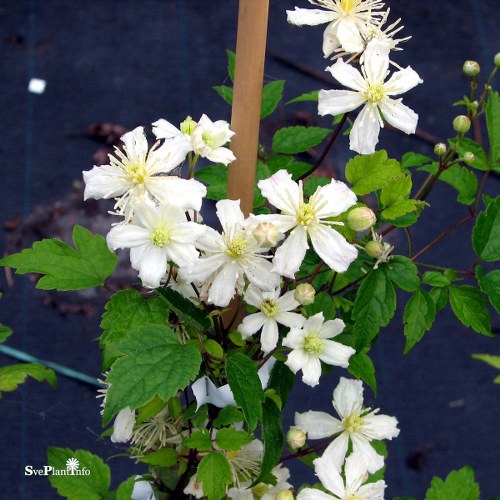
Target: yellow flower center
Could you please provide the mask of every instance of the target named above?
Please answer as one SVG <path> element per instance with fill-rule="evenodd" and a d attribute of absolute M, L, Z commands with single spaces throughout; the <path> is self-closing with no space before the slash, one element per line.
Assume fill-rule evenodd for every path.
<path fill-rule="evenodd" d="M 340 3 L 340 7 L 344 14 L 348 14 L 352 12 L 355 8 L 357 3 L 356 0 L 341 0 Z"/>
<path fill-rule="evenodd" d="M 314 210 L 309 203 L 300 203 L 299 210 L 297 216 L 297 222 L 302 225 L 307 226 L 312 222 L 317 220 L 316 215 Z"/>
<path fill-rule="evenodd" d="M 384 88 L 382 83 L 378 83 L 378 84 L 371 85 L 366 92 L 365 96 L 367 100 L 375 104 L 377 104 L 381 102 L 386 96 Z"/>
<path fill-rule="evenodd" d="M 126 172 L 132 182 L 139 184 L 143 184 L 147 176 L 147 172 L 144 164 L 138 163 L 131 163 L 126 166 Z"/>
<path fill-rule="evenodd" d="M 240 450 L 235 450 L 233 451 L 228 451 L 226 454 L 227 458 L 230 460 L 234 459 L 235 458 L 239 455 Z"/>
<path fill-rule="evenodd" d="M 245 236 L 243 232 L 239 233 L 227 246 L 226 253 L 231 257 L 236 259 L 241 257 L 244 253 L 246 249 L 249 244 L 249 240 Z"/>
<path fill-rule="evenodd" d="M 216 143 L 215 138 L 211 134 L 207 132 L 203 132 L 202 137 L 203 142 L 210 148 L 212 148 L 216 147 Z"/>
<path fill-rule="evenodd" d="M 318 334 L 314 333 L 307 336 L 304 341 L 304 349 L 307 353 L 311 355 L 318 356 L 323 352 L 323 341 Z"/>
<path fill-rule="evenodd" d="M 261 500 L 264 496 L 269 490 L 269 485 L 262 483 L 252 488 L 251 491 L 252 491 L 254 500 Z"/>
<path fill-rule="evenodd" d="M 275 315 L 278 311 L 278 302 L 272 299 L 265 299 L 261 302 L 260 306 L 261 312 L 265 314 L 266 316 L 271 317 Z"/>
<path fill-rule="evenodd" d="M 158 248 L 162 248 L 167 245 L 168 245 L 171 239 L 170 231 L 164 228 L 156 228 L 150 235 L 150 239 L 153 244 Z"/>
<path fill-rule="evenodd" d="M 192 116 L 188 116 L 180 125 L 180 129 L 182 133 L 191 136 L 194 129 L 197 125 L 197 122 L 194 121 L 191 117 Z"/>
<path fill-rule="evenodd" d="M 352 414 L 347 417 L 344 424 L 346 429 L 349 433 L 359 433 L 363 424 L 363 419 L 360 415 L 356 414 Z"/>

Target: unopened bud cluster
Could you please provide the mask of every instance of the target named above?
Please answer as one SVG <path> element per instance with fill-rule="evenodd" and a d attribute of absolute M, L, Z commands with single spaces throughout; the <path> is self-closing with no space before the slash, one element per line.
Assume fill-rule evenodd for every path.
<path fill-rule="evenodd" d="M 347 223 L 350 228 L 357 232 L 361 232 L 369 229 L 375 225 L 376 221 L 376 215 L 370 208 L 366 207 L 357 207 L 350 211 L 347 217 Z"/>

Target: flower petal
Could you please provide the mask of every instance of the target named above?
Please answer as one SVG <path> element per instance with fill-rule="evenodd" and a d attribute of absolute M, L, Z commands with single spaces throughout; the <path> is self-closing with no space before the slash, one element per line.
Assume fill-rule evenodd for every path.
<path fill-rule="evenodd" d="M 352 494 L 356 493 L 367 478 L 367 469 L 365 461 L 362 455 L 358 453 L 353 453 L 345 460 L 345 468 L 346 484 L 349 488 Z"/>
<path fill-rule="evenodd" d="M 151 194 L 163 204 L 167 203 L 176 206 L 183 210 L 193 210 L 200 211 L 203 197 L 206 195 L 206 187 L 201 183 L 193 179 L 184 179 L 174 176 L 155 176 L 148 178 L 146 185 Z"/>
<path fill-rule="evenodd" d="M 150 234 L 149 230 L 145 228 L 131 224 L 120 224 L 112 227 L 106 238 L 108 246 L 111 250 L 115 250 L 119 248 L 131 248 L 149 244 L 150 242 L 149 234 Z"/>
<path fill-rule="evenodd" d="M 225 233 L 228 234 L 234 228 L 241 229 L 244 220 L 244 216 L 240 207 L 240 200 L 231 200 L 226 199 L 216 202 L 216 212 Z"/>
<path fill-rule="evenodd" d="M 264 353 L 268 353 L 272 351 L 277 345 L 279 336 L 277 323 L 274 319 L 269 317 L 265 320 L 262 331 L 261 336 L 261 349 Z"/>
<path fill-rule="evenodd" d="M 333 497 L 330 495 L 317 489 L 309 488 L 304 488 L 299 492 L 297 496 L 297 500 L 336 500 L 336 497 Z M 252 493 L 252 498 L 254 498 L 253 495 Z"/>
<path fill-rule="evenodd" d="M 279 297 L 277 301 L 279 305 L 280 312 L 286 312 L 294 310 L 300 306 L 299 302 L 296 301 L 294 297 L 294 290 L 292 290 L 287 292 L 280 297 Z"/>
<path fill-rule="evenodd" d="M 341 476 L 336 464 L 329 455 L 323 455 L 322 457 L 317 459 L 313 462 L 316 475 L 317 475 L 323 485 L 326 489 L 340 498 L 345 498 L 347 494 L 343 479 Z"/>
<path fill-rule="evenodd" d="M 167 259 L 166 250 L 163 248 L 157 248 L 151 243 L 145 250 L 141 257 L 139 265 L 139 276 L 145 286 L 153 288 L 159 287 L 161 278 L 165 275 L 167 267 Z"/>
<path fill-rule="evenodd" d="M 168 121 L 164 119 L 160 119 L 152 123 L 152 130 L 157 139 L 170 139 L 181 135 L 185 135 L 181 131 Z"/>
<path fill-rule="evenodd" d="M 323 352 L 319 355 L 319 359 L 327 364 L 347 368 L 349 364 L 349 358 L 356 353 L 356 350 L 351 347 L 342 344 L 338 342 L 327 340 L 323 340 Z"/>
<path fill-rule="evenodd" d="M 260 313 L 251 314 L 245 317 L 238 327 L 238 330 L 245 339 L 253 335 L 261 329 L 264 324 L 266 317 L 263 313 L 259 312 Z"/>
<path fill-rule="evenodd" d="M 367 100 L 358 92 L 345 90 L 320 90 L 318 96 L 318 114 L 322 116 L 329 114 L 334 116 L 351 111 L 357 108 Z"/>
<path fill-rule="evenodd" d="M 402 104 L 400 100 L 385 99 L 380 105 L 383 117 L 390 125 L 408 134 L 414 134 L 416 129 L 418 120 L 418 115 L 408 107 Z"/>
<path fill-rule="evenodd" d="M 399 435 L 400 431 L 397 427 L 398 423 L 397 419 L 391 416 L 374 414 L 370 414 L 363 418 L 363 422 L 362 433 L 369 438 L 377 440 L 386 439 L 391 439 Z"/>
<path fill-rule="evenodd" d="M 279 323 L 290 328 L 301 328 L 305 321 L 305 317 L 300 314 L 296 313 L 288 312 L 280 312 L 273 317 Z"/>
<path fill-rule="evenodd" d="M 304 413 L 295 413 L 294 427 L 300 429 L 306 433 L 309 439 L 321 439 L 335 435 L 343 431 L 343 426 L 339 420 L 325 412 L 313 411 L 308 411 Z"/>
<path fill-rule="evenodd" d="M 133 186 L 133 182 L 131 182 L 128 176 L 120 169 L 112 165 L 104 165 L 102 166 L 95 166 L 89 171 L 83 171 L 83 178 L 85 183 L 84 200 L 90 199 L 106 199 L 118 197 L 124 193 Z"/>
<path fill-rule="evenodd" d="M 365 462 L 368 472 L 372 474 L 384 466 L 384 457 L 378 454 L 365 437 L 359 434 L 355 433 L 351 435 L 351 437 L 353 444 L 353 453 L 360 453 L 362 457 Z"/>
<path fill-rule="evenodd" d="M 329 57 L 333 52 L 340 47 L 340 43 L 337 36 L 337 30 L 338 22 L 332 21 L 327 27 L 324 32 L 323 37 L 322 49 L 325 58 Z"/>
<path fill-rule="evenodd" d="M 302 366 L 302 374 L 303 372 L 302 381 L 313 388 L 319 384 L 319 379 L 321 375 L 321 363 L 317 356 L 308 355 L 306 361 L 305 365 Z"/>
<path fill-rule="evenodd" d="M 361 381 L 341 377 L 339 383 L 333 392 L 333 405 L 339 416 L 343 418 L 354 413 L 360 414 L 363 402 L 363 386 Z"/>
<path fill-rule="evenodd" d="M 276 272 L 285 277 L 294 278 L 295 273 L 299 270 L 309 246 L 307 242 L 307 232 L 303 226 L 297 226 L 289 235 L 278 249 L 273 260 L 273 271 Z"/>
<path fill-rule="evenodd" d="M 380 130 L 379 112 L 377 106 L 369 103 L 367 103 L 356 118 L 350 133 L 350 149 L 361 154 L 370 154 L 375 152 L 375 147 L 378 142 L 378 137 Z"/>
<path fill-rule="evenodd" d="M 367 79 L 368 85 L 374 85 L 383 83 L 389 72 L 388 70 L 389 64 L 389 56 L 383 45 L 373 45 L 374 50 L 369 51 L 369 57 L 365 57 L 363 66 Z"/>
<path fill-rule="evenodd" d="M 218 147 L 207 153 L 206 158 L 214 163 L 220 163 L 227 166 L 230 163 L 236 160 L 234 153 L 230 149 L 223 147 Z"/>
<path fill-rule="evenodd" d="M 345 324 L 342 320 L 337 318 L 333 320 L 329 320 L 323 323 L 319 332 L 322 339 L 330 339 L 335 337 L 341 333 L 345 328 Z"/>
<path fill-rule="evenodd" d="M 334 217 L 344 212 L 353 205 L 357 203 L 357 197 L 354 192 L 350 190 L 346 184 L 340 181 L 332 180 L 329 184 L 317 188 L 316 192 L 311 196 L 309 203 L 315 208 L 316 216 L 320 219 Z"/>
<path fill-rule="evenodd" d="M 332 462 L 336 466 L 337 470 L 341 470 L 343 463 L 344 465 L 345 457 L 347 452 L 349 440 L 349 434 L 346 432 L 342 432 L 339 436 L 330 443 L 323 453 L 323 457 L 328 457 Z"/>
<path fill-rule="evenodd" d="M 356 23 L 352 18 L 345 16 L 340 21 L 338 24 L 336 35 L 343 50 L 349 53 L 361 53 L 364 49 L 364 43 L 358 27 Z"/>
<path fill-rule="evenodd" d="M 210 288 L 208 299 L 209 302 L 217 306 L 223 307 L 227 306 L 234 295 L 235 291 L 236 283 L 238 276 L 237 265 L 233 261 L 223 266 L 218 273 Z"/>
<path fill-rule="evenodd" d="M 306 9 L 295 7 L 295 11 L 287 10 L 287 19 L 289 23 L 299 26 L 307 25 L 312 26 L 323 24 L 332 21 L 338 15 L 334 12 L 317 9 Z"/>
<path fill-rule="evenodd" d="M 265 292 L 270 292 L 274 290 L 279 286 L 280 280 L 280 276 L 272 270 L 271 263 L 262 257 L 254 256 L 248 256 L 239 264 L 250 282 Z"/>
<path fill-rule="evenodd" d="M 362 74 L 355 68 L 349 64 L 345 63 L 341 58 L 336 63 L 325 69 L 330 72 L 335 79 L 344 86 L 359 92 L 364 92 L 367 88 L 367 84 Z"/>
<path fill-rule="evenodd" d="M 259 181 L 258 186 L 261 191 L 262 196 L 268 199 L 269 203 L 280 210 L 285 212 L 288 214 L 295 214 L 301 201 L 302 201 L 299 186 L 297 183 L 292 180 L 292 175 L 283 169 L 275 173 L 270 178 Z"/>
<path fill-rule="evenodd" d="M 417 73 L 409 66 L 401 70 L 393 73 L 391 77 L 384 85 L 384 89 L 386 94 L 391 96 L 394 95 L 398 95 L 404 93 L 418 85 L 419 84 L 424 82 Z"/>

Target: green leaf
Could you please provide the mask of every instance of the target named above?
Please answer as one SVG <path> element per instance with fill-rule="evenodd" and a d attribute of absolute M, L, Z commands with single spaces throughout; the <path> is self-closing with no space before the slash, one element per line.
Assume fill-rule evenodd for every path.
<path fill-rule="evenodd" d="M 318 101 L 319 90 L 315 90 L 308 93 L 304 93 L 297 97 L 292 99 L 285 103 L 287 104 L 287 105 L 292 103 L 303 102 L 311 101 L 316 102 Z"/>
<path fill-rule="evenodd" d="M 424 290 L 420 289 L 415 292 L 406 305 L 403 318 L 404 324 L 404 334 L 406 338 L 406 342 L 404 354 L 406 354 L 422 339 L 425 332 L 430 330 L 434 321 L 436 314 L 436 307 L 430 295 Z"/>
<path fill-rule="evenodd" d="M 16 274 L 38 273 L 45 275 L 38 281 L 36 288 L 47 290 L 54 289 L 62 291 L 69 290 L 76 290 L 95 287 L 104 285 L 104 281 L 114 270 L 117 260 L 116 255 L 109 251 L 105 239 L 100 235 L 93 235 L 90 231 L 76 224 L 73 230 L 73 240 L 76 250 L 60 240 L 54 239 L 47 239 L 33 243 L 32 249 L 26 249 L 19 253 L 8 256 L 0 260 L 0 265 L 16 268 Z"/>
<path fill-rule="evenodd" d="M 448 300 L 449 293 L 447 288 L 433 288 L 428 292 L 435 305 L 436 310 L 436 314 L 447 304 Z"/>
<path fill-rule="evenodd" d="M 450 472 L 444 481 L 437 477 L 433 478 L 429 489 L 427 490 L 425 500 L 478 500 L 480 493 L 479 486 L 475 481 L 473 468 L 467 466 L 457 471 Z"/>
<path fill-rule="evenodd" d="M 410 199 L 400 199 L 382 211 L 381 214 L 384 219 L 388 221 L 394 221 L 408 214 L 411 214 L 415 212 L 424 207 L 425 203 L 421 201 Z M 405 226 L 408 224 L 403 224 L 401 225 Z"/>
<path fill-rule="evenodd" d="M 258 187 L 258 181 L 269 178 L 271 174 L 269 167 L 264 163 L 260 160 L 257 161 L 256 172 L 255 186 L 254 193 L 253 206 L 256 207 L 263 205 L 266 201 L 266 198 L 262 196 L 260 189 Z"/>
<path fill-rule="evenodd" d="M 325 292 L 320 292 L 315 296 L 313 304 L 308 305 L 304 306 L 304 310 L 307 316 L 310 317 L 319 312 L 322 312 L 325 320 L 330 320 L 336 318 L 336 309 L 333 301 L 333 297 L 329 294 Z"/>
<path fill-rule="evenodd" d="M 285 80 L 278 80 L 269 83 L 264 86 L 262 94 L 261 115 L 261 119 L 265 118 L 274 112 L 282 98 L 283 93 L 285 84 Z"/>
<path fill-rule="evenodd" d="M 409 152 L 404 154 L 401 160 L 401 166 L 405 169 L 413 167 L 418 167 L 423 165 L 427 163 L 431 163 L 432 159 L 425 155 L 417 153 Z"/>
<path fill-rule="evenodd" d="M 13 333 L 12 329 L 0 323 L 0 343 L 2 343 L 6 341 L 9 336 Z"/>
<path fill-rule="evenodd" d="M 116 413 L 127 406 L 133 409 L 140 408 L 157 396 L 166 402 L 176 394 L 178 390 L 185 388 L 198 374 L 201 358 L 199 351 L 193 345 L 182 345 L 173 331 L 169 327 L 158 325 L 146 325 L 130 331 L 129 335 L 120 343 L 119 348 L 123 356 L 114 361 L 106 381 L 112 385 L 108 388 L 106 404 L 103 417 L 104 425 L 107 425 Z"/>
<path fill-rule="evenodd" d="M 271 371 L 270 378 L 268 384 L 268 388 L 274 389 L 279 395 L 283 407 L 287 402 L 288 396 L 294 384 L 295 377 L 292 371 L 281 361 L 276 361 Z"/>
<path fill-rule="evenodd" d="M 229 384 L 234 396 L 235 401 L 242 408 L 250 433 L 255 430 L 259 421 L 262 417 L 262 403 L 265 399 L 265 395 L 260 382 L 254 362 L 248 357 L 240 353 L 235 353 L 226 361 L 226 372 Z"/>
<path fill-rule="evenodd" d="M 250 443 L 255 438 L 247 433 L 247 432 L 234 429 L 234 428 L 229 427 L 227 428 L 223 428 L 218 431 L 216 435 L 215 440 L 218 446 L 221 450 L 228 451 L 233 451 L 240 450 L 243 445 Z"/>
<path fill-rule="evenodd" d="M 408 198 L 412 187 L 411 175 L 399 174 L 387 180 L 384 184 L 381 191 L 380 200 L 384 206 L 388 206 L 393 204 L 402 199 Z"/>
<path fill-rule="evenodd" d="M 150 419 L 156 415 L 165 408 L 166 404 L 168 404 L 161 399 L 162 398 L 156 397 L 149 402 L 145 405 L 139 409 L 138 414 L 136 420 L 136 424 L 140 424 L 146 420 Z"/>
<path fill-rule="evenodd" d="M 500 259 L 500 196 L 497 196 L 488 206 L 486 210 L 480 213 L 477 219 L 472 235 L 472 242 L 475 253 L 484 261 L 495 261 Z"/>
<path fill-rule="evenodd" d="M 77 460 L 79 465 L 75 472 L 89 470 L 90 474 L 80 474 L 57 475 L 53 473 L 49 475 L 49 480 L 52 486 L 57 489 L 58 493 L 62 496 L 70 500 L 99 500 L 107 496 L 111 482 L 110 475 L 110 469 L 99 457 L 85 450 L 79 450 L 73 451 L 67 448 L 63 448 L 49 447 L 47 451 L 47 458 L 48 464 L 55 470 L 67 472 L 66 461 L 72 458 Z"/>
<path fill-rule="evenodd" d="M 196 477 L 196 481 L 202 483 L 203 491 L 209 500 L 219 500 L 223 498 L 226 489 L 226 485 L 230 484 L 232 480 L 232 476 L 230 466 L 226 457 L 222 454 L 218 452 L 214 452 L 203 457 L 198 467 Z"/>
<path fill-rule="evenodd" d="M 253 483 L 254 486 L 260 482 L 270 474 L 272 469 L 278 462 L 280 458 L 284 443 L 281 412 L 276 405 L 271 399 L 267 398 L 263 405 L 262 430 L 262 439 L 264 443 L 264 453 L 262 461 L 260 474 Z"/>
<path fill-rule="evenodd" d="M 478 187 L 478 182 L 476 174 L 464 167 L 459 166 L 457 163 L 441 173 L 440 179 L 455 188 L 458 192 L 458 196 L 457 201 L 466 205 L 472 205 L 475 201 L 475 197 Z"/>
<path fill-rule="evenodd" d="M 357 293 L 352 315 L 355 321 L 354 328 L 355 346 L 358 351 L 362 348 L 370 344 L 378 333 L 381 326 L 387 326 L 394 314 L 396 307 L 396 296 L 394 288 L 386 270 L 383 266 L 378 269 L 371 271 L 363 281 Z"/>
<path fill-rule="evenodd" d="M 346 179 L 350 182 L 352 190 L 359 195 L 365 195 L 382 188 L 389 179 L 403 172 L 398 161 L 393 159 L 388 159 L 386 150 L 382 150 L 370 155 L 359 155 L 350 160 L 346 166 Z"/>
<path fill-rule="evenodd" d="M 452 285 L 450 288 L 450 304 L 456 316 L 465 326 L 470 327 L 478 333 L 488 336 L 492 336 L 491 331 L 491 319 L 486 298 L 484 294 L 479 290 L 471 286 L 460 286 Z"/>
<path fill-rule="evenodd" d="M 306 196 L 310 196 L 314 194 L 319 187 L 327 185 L 331 183 L 331 178 L 325 177 L 312 176 L 305 180 L 304 187 L 304 193 Z M 341 226 L 336 226 L 339 227 Z"/>
<path fill-rule="evenodd" d="M 196 449 L 200 451 L 206 451 L 212 449 L 212 441 L 208 430 L 205 429 L 201 431 L 194 432 L 189 436 L 183 439 L 183 445 L 188 448 Z"/>
<path fill-rule="evenodd" d="M 491 161 L 497 161 L 500 157 L 500 97 L 497 91 L 489 90 L 488 99 L 486 106 L 486 119 L 489 139 L 490 147 L 490 155 Z"/>
<path fill-rule="evenodd" d="M 27 377 L 31 377 L 40 382 L 47 381 L 54 389 L 57 384 L 56 376 L 54 371 L 38 363 L 24 363 L 20 364 L 16 364 L 0 367 L 0 398 L 3 392 L 10 392 L 16 390 L 19 385 L 25 382 Z"/>
<path fill-rule="evenodd" d="M 349 366 L 348 368 L 349 372 L 357 378 L 363 380 L 373 391 L 376 396 L 377 390 L 377 384 L 375 374 L 375 368 L 372 361 L 368 355 L 364 353 L 359 353 L 354 355 L 349 358 Z"/>
<path fill-rule="evenodd" d="M 433 271 L 429 271 L 424 273 L 422 280 L 423 283 L 433 287 L 446 287 L 451 284 L 449 279 L 440 272 Z"/>
<path fill-rule="evenodd" d="M 472 152 L 475 157 L 474 161 L 470 166 L 477 170 L 485 171 L 490 170 L 490 163 L 488 158 L 484 150 L 478 143 L 473 140 L 463 136 L 460 140 L 458 151 L 459 156 L 462 157 L 467 152 Z M 450 144 L 455 147 L 456 141 L 455 140 L 451 140 Z"/>
<path fill-rule="evenodd" d="M 210 321 L 204 313 L 190 301 L 186 299 L 179 293 L 169 288 L 161 288 L 157 290 L 161 297 L 166 301 L 170 311 L 174 313 L 182 323 L 188 333 L 193 336 L 200 332 L 203 332 L 209 329 L 211 325 Z"/>
<path fill-rule="evenodd" d="M 227 104 L 232 105 L 233 99 L 233 88 L 223 85 L 219 85 L 221 86 L 214 86 L 212 87 L 224 100 Z"/>
<path fill-rule="evenodd" d="M 214 427 L 219 428 L 225 425 L 230 425 L 236 423 L 243 422 L 244 418 L 243 413 L 235 407 L 231 405 L 229 405 L 220 410 L 219 414 L 216 419 L 214 419 L 213 423 Z"/>
<path fill-rule="evenodd" d="M 477 359 L 482 361 L 486 363 L 491 366 L 500 370 L 500 356 L 496 355 L 484 354 L 473 354 L 472 357 L 473 359 Z"/>
<path fill-rule="evenodd" d="M 389 279 L 399 288 L 409 292 L 414 292 L 420 287 L 420 280 L 418 276 L 418 270 L 415 264 L 408 258 L 400 255 L 396 255 L 385 265 Z"/>
<path fill-rule="evenodd" d="M 100 326 L 104 331 L 100 340 L 100 345 L 103 350 L 103 371 L 107 370 L 111 364 L 119 355 L 117 351 L 117 345 L 127 334 L 131 330 L 146 324 L 157 325 L 165 325 L 167 321 L 168 311 L 165 301 L 158 297 L 153 296 L 148 299 L 144 298 L 141 293 L 135 290 L 123 290 L 114 294 L 105 306 L 106 311 L 103 315 Z"/>
<path fill-rule="evenodd" d="M 199 169 L 195 172 L 195 177 L 207 184 L 207 193 L 206 198 L 217 201 L 226 198 L 227 192 L 227 184 L 228 170 L 226 166 L 222 164 L 217 164 Z"/>
<path fill-rule="evenodd" d="M 134 487 L 136 481 L 135 476 L 131 476 L 120 484 L 116 491 L 116 500 L 131 500 Z"/>
<path fill-rule="evenodd" d="M 496 269 L 485 274 L 481 265 L 476 268 L 476 277 L 478 278 L 478 282 L 481 289 L 488 297 L 491 303 L 496 310 L 496 311 L 500 313 L 500 270 Z"/>
<path fill-rule="evenodd" d="M 296 126 L 283 128 L 277 131 L 273 138 L 272 148 L 275 153 L 295 154 L 307 151 L 311 148 L 321 143 L 332 131 L 328 129 L 315 127 Z"/>
<path fill-rule="evenodd" d="M 179 457 L 177 452 L 172 448 L 163 448 L 136 459 L 141 462 L 156 466 L 166 467 L 170 467 L 177 463 Z"/>

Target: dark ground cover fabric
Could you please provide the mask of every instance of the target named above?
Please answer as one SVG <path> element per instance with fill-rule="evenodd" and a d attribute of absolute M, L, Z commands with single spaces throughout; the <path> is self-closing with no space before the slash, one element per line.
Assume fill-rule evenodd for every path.
<path fill-rule="evenodd" d="M 104 146 L 88 138 L 86 131 L 89 124 L 109 122 L 131 129 L 163 117 L 176 124 L 189 115 L 230 120 L 230 109 L 210 87 L 227 82 L 225 48 L 234 49 L 237 0 L 109 0 L 105 2 L 53 0 L 4 0 L 0 1 L 1 133 L 1 179 L 0 215 L 8 230 L 1 232 L 2 253 L 43 236 L 67 237 L 74 221 L 105 232 L 105 207 L 93 203 L 84 208 L 78 190 L 71 196 L 74 180 L 81 180 L 81 171 L 90 169 L 96 150 Z M 402 307 L 391 327 L 384 329 L 372 354 L 380 387 L 377 399 L 366 389 L 366 403 L 399 418 L 401 436 L 389 444 L 387 467 L 387 497 L 409 495 L 422 498 L 433 474 L 443 477 L 452 469 L 471 464 L 482 487 L 482 499 L 499 493 L 499 433 L 500 395 L 498 386 L 492 385 L 493 369 L 471 359 L 472 352 L 500 353 L 498 339 L 487 339 L 461 327 L 448 307 L 440 313 L 432 330 L 410 354 L 403 357 Z M 125 448 L 100 438 L 99 402 L 92 387 L 60 376 L 56 392 L 44 384 L 29 381 L 21 390 L 4 395 L 0 402 L 0 497 L 5 498 L 57 498 L 46 478 L 25 477 L 24 466 L 45 466 L 47 446 L 82 448 L 98 454 L 110 463 L 114 484 L 146 469 L 119 455 Z M 493 54 L 500 50 L 498 0 L 400 0 L 390 3 L 392 19 L 403 18 L 404 33 L 414 36 L 395 57 L 401 65 L 412 65 L 425 82 L 405 96 L 405 103 L 420 114 L 420 127 L 443 140 L 451 133 L 452 102 L 461 98 L 468 85 L 460 70 L 464 59 L 476 59 L 484 69 L 491 67 Z M 12 287 L 2 272 L 0 286 L 4 294 L 0 304 L 0 321 L 15 330 L 7 345 L 96 377 L 101 376 L 97 338 L 99 319 L 106 295 L 93 291 L 70 295 L 36 291 L 30 278 L 14 276 Z M 277 61 L 279 54 L 321 73 L 327 63 L 321 56 L 321 28 L 298 28 L 287 25 L 285 9 L 309 6 L 305 0 L 272 0 L 265 80 L 286 79 L 285 100 L 327 85 Z M 428 200 L 431 205 L 414 234 L 417 250 L 450 224 L 465 207 L 454 204 L 454 190 L 443 185 Z M 288 404 L 286 426 L 292 422 L 294 412 L 309 409 L 331 411 L 331 392 L 342 372 L 337 369 L 315 390 L 298 382 Z M 474 259 L 461 229 L 427 255 L 429 261 L 435 258 L 464 270 Z M 274 129 L 298 120 L 327 125 L 315 115 L 314 106 L 306 104 L 279 108 L 263 125 L 263 142 L 269 145 Z M 396 159 L 406 150 L 430 154 L 431 144 L 382 130 L 380 144 Z M 328 169 L 340 175 L 350 154 L 345 137 L 328 159 Z M 47 80 L 47 89 L 41 96 L 27 92 L 27 85 L 32 76 Z M 314 480 L 304 465 L 292 466 L 293 483 Z M 405 251 L 404 238 L 394 232 L 391 241 L 401 253 Z M 492 179 L 490 190 L 498 193 L 498 179 Z M 0 354 L 0 366 L 14 361 Z M 123 280 L 135 278 L 123 271 Z M 400 304 L 408 297 L 401 293 Z"/>

